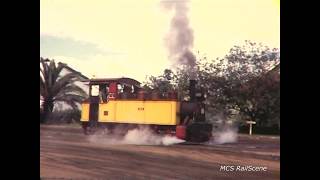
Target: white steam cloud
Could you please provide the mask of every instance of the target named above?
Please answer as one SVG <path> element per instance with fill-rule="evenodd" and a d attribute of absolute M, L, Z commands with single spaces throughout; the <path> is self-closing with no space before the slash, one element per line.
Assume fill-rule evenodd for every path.
<path fill-rule="evenodd" d="M 109 133 L 106 130 L 105 132 L 96 134 L 89 137 L 89 141 L 91 142 L 103 144 L 123 144 L 144 145 L 164 145 L 166 146 L 179 143 L 185 142 L 186 141 L 176 138 L 178 137 L 167 135 L 160 135 L 153 132 L 150 128 L 146 127 L 139 127 L 128 131 L 125 135 L 118 135 L 121 134 L 117 132 Z"/>
<path fill-rule="evenodd" d="M 232 122 L 231 120 L 227 121 L 227 118 L 221 114 L 217 114 L 213 115 L 208 115 L 210 116 L 209 119 L 210 119 L 212 123 L 217 124 L 217 128 L 213 128 L 212 134 L 212 138 L 211 139 L 207 144 L 212 145 L 222 144 L 229 143 L 233 143 L 237 142 L 238 138 L 238 129 Z"/>
<path fill-rule="evenodd" d="M 232 143 L 236 142 L 238 137 L 237 135 L 237 131 L 235 129 L 229 128 L 227 129 L 226 129 L 220 132 L 216 133 L 216 135 L 215 135 L 213 143 L 215 144 L 219 144 Z"/>

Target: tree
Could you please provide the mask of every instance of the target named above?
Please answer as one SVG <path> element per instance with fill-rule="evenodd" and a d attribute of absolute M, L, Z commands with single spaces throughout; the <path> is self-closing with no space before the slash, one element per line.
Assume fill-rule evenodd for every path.
<path fill-rule="evenodd" d="M 268 72 L 259 77 L 254 79 L 243 85 L 239 91 L 239 93 L 242 95 L 237 98 L 239 98 L 238 103 L 242 102 L 240 110 L 242 114 L 256 121 L 258 126 L 267 126 L 280 125 L 280 75 L 278 71 L 280 68 L 280 64 Z"/>
<path fill-rule="evenodd" d="M 241 46 L 234 46 L 226 56 L 225 61 L 227 65 L 223 72 L 224 76 L 227 78 L 228 84 L 224 91 L 232 107 L 239 110 L 244 119 L 249 119 L 257 122 L 257 126 L 265 126 L 275 118 L 280 121 L 279 114 L 280 116 L 280 78 L 274 78 L 281 75 L 274 72 L 270 77 L 270 67 L 280 67 L 280 61 L 279 50 L 275 48 L 271 50 L 269 47 L 254 43 L 250 41 L 246 41 L 245 45 Z"/>
<path fill-rule="evenodd" d="M 161 93 L 159 94 L 162 94 L 171 90 L 173 90 L 177 87 L 173 84 L 173 82 L 175 78 L 174 74 L 171 70 L 167 69 L 165 69 L 162 75 L 156 77 L 154 76 L 150 76 L 145 83 L 144 88 L 149 91 L 156 91 Z"/>
<path fill-rule="evenodd" d="M 55 103 L 60 102 L 66 103 L 74 109 L 77 109 L 77 103 L 81 102 L 88 96 L 86 92 L 81 88 L 74 83 L 80 80 L 79 74 L 72 72 L 63 75 L 62 72 L 66 65 L 62 63 L 55 64 L 54 60 L 50 60 L 42 58 L 40 58 L 40 95 L 42 98 L 42 109 L 41 113 L 40 122 L 46 122 L 48 116 L 53 110 Z"/>
<path fill-rule="evenodd" d="M 215 115 L 219 114 L 222 119 L 226 119 L 238 110 L 241 120 L 246 120 L 248 119 L 257 121 L 257 124 L 263 126 L 272 123 L 280 123 L 280 84 L 279 73 L 270 73 L 270 69 L 273 67 L 280 69 L 280 63 L 279 50 L 275 48 L 271 49 L 269 47 L 249 41 L 245 41 L 244 45 L 232 47 L 227 55 L 223 58 L 219 58 L 212 60 L 208 60 L 207 57 L 199 57 L 193 70 L 203 92 L 207 94 L 206 102 L 207 114 Z M 179 93 L 182 100 L 188 96 L 189 76 L 190 71 L 188 67 L 184 66 L 178 66 L 172 74 L 172 80 L 165 85 L 171 84 Z M 149 82 L 152 88 L 157 88 L 164 85 L 158 82 L 163 80 L 163 75 L 158 77 L 152 77 Z"/>

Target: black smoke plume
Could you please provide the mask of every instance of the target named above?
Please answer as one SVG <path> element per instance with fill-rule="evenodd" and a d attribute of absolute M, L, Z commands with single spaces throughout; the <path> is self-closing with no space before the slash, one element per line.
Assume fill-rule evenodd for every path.
<path fill-rule="evenodd" d="M 193 36 L 193 30 L 190 26 L 189 21 L 187 14 L 188 11 L 187 0 L 165 0 L 160 3 L 168 10 L 173 10 L 174 14 L 172 18 L 170 26 L 170 30 L 165 38 L 165 44 L 168 50 L 168 56 L 171 61 L 176 65 L 186 65 L 192 70 L 196 64 L 196 58 L 194 54 L 193 54 L 191 50 L 193 46 L 194 37 Z"/>

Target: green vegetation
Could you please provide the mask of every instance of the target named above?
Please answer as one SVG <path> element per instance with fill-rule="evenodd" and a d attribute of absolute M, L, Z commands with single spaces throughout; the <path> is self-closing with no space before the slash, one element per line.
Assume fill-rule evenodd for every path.
<path fill-rule="evenodd" d="M 201 57 L 197 59 L 197 63 L 194 69 L 202 91 L 207 94 L 207 98 L 206 102 L 209 119 L 214 116 L 219 115 L 218 120 L 234 120 L 242 126 L 246 120 L 252 120 L 257 122 L 256 127 L 280 127 L 280 50 L 275 48 L 273 50 L 266 46 L 248 41 L 242 46 L 234 46 L 225 57 L 221 59 L 209 60 L 205 57 Z M 145 87 L 162 91 L 169 89 L 174 89 L 178 91 L 181 99 L 188 98 L 188 82 L 190 74 L 190 67 L 180 66 L 174 71 L 166 69 L 162 75 L 157 77 L 151 76 L 145 83 Z"/>
<path fill-rule="evenodd" d="M 75 72 L 70 72 L 62 73 L 66 66 L 66 64 L 61 63 L 55 64 L 54 60 L 50 60 L 42 58 L 40 58 L 40 97 L 42 100 L 42 105 L 40 109 L 40 122 L 45 123 L 48 119 L 49 115 L 51 115 L 53 111 L 55 105 L 60 102 L 64 103 L 70 106 L 73 110 L 78 110 L 78 104 L 82 101 L 88 96 L 84 90 L 74 83 L 80 80 L 79 74 Z"/>

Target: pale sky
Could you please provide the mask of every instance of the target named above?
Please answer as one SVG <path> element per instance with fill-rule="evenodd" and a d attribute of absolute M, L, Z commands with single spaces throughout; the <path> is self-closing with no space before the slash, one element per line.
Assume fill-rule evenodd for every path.
<path fill-rule="evenodd" d="M 63 62 L 87 76 L 104 77 L 131 77 L 141 82 L 145 80 L 146 75 L 160 75 L 165 68 L 170 68 L 171 63 L 168 59 L 168 53 L 163 39 L 169 31 L 171 18 L 173 14 L 165 10 L 159 4 L 160 0 L 40 0 L 40 56 Z M 193 53 L 200 51 L 200 54 L 206 54 L 209 59 L 214 59 L 226 55 L 232 46 L 243 44 L 245 40 L 260 42 L 272 48 L 280 48 L 280 0 L 190 0 L 188 4 L 190 25 L 194 33 L 194 42 Z"/>

